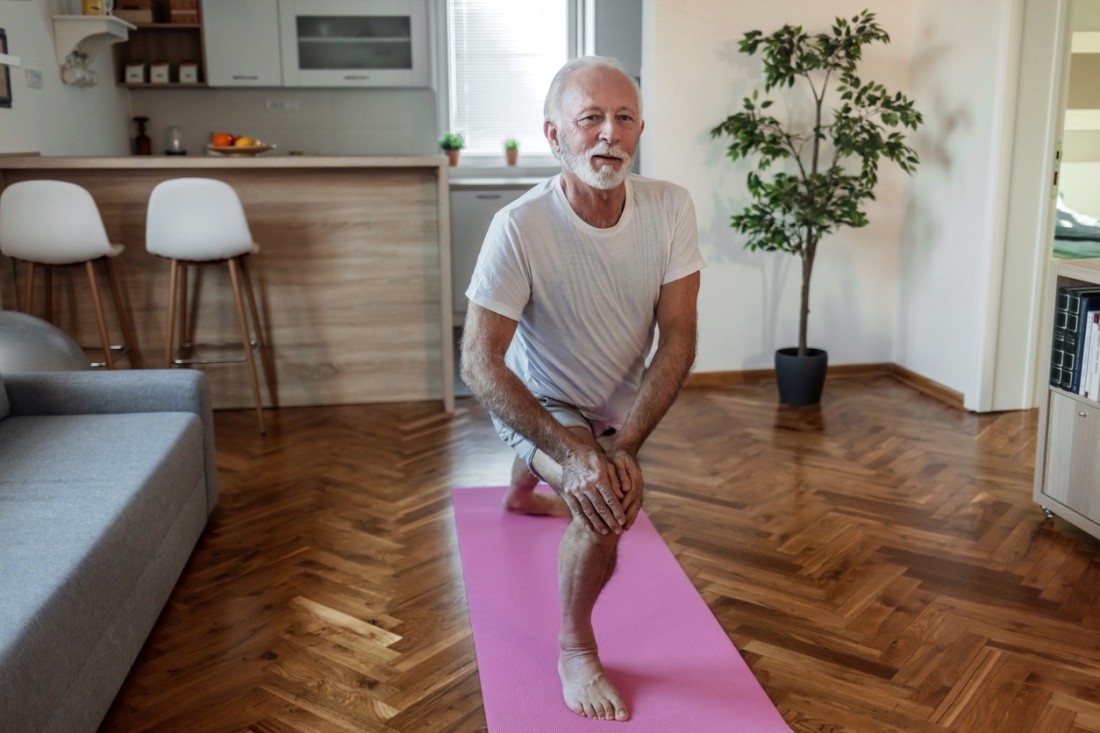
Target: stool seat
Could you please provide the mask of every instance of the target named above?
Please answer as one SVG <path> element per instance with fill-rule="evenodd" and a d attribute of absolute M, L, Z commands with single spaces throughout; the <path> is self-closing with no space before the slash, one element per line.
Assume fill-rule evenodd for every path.
<path fill-rule="evenodd" d="M 14 183 L 0 192 L 0 210 L 5 214 L 0 220 L 0 252 L 9 257 L 29 262 L 56 265 L 80 263 L 102 257 L 115 257 L 124 250 L 123 245 L 110 243 L 94 199 L 86 189 L 74 183 L 50 180 L 34 180 Z"/>
<path fill-rule="evenodd" d="M 277 406 L 273 379 L 274 371 L 265 343 L 247 264 L 248 256 L 259 252 L 259 247 L 253 240 L 241 202 L 234 188 L 223 181 L 205 178 L 178 178 L 160 182 L 150 194 L 146 222 L 146 246 L 149 253 L 171 260 L 169 280 L 167 340 L 165 351 L 165 366 L 169 367 L 243 360 L 237 359 L 197 358 L 193 355 L 201 347 L 227 345 L 194 343 L 193 332 L 199 294 L 189 296 L 188 271 L 190 267 L 211 264 L 225 264 L 228 268 L 235 302 L 243 349 L 261 433 L 265 432 L 263 407 L 254 355 L 258 351 L 272 405 Z"/>
<path fill-rule="evenodd" d="M 164 258 L 193 261 L 214 261 L 258 253 L 259 247 L 253 241 L 241 203 L 235 191 L 229 184 L 215 179 L 199 178 L 179 178 L 162 182 L 155 187 L 150 197 L 146 234 L 146 245 L 149 252 Z"/>
<path fill-rule="evenodd" d="M 45 319 L 51 322 L 53 313 L 52 271 L 55 267 L 84 264 L 106 365 L 114 369 L 114 351 L 129 356 L 132 367 L 141 368 L 135 335 L 111 261 L 125 250 L 125 246 L 110 242 L 94 199 L 86 189 L 70 182 L 51 180 L 32 180 L 13 183 L 0 192 L 0 254 L 26 263 L 23 304 L 22 310 L 30 315 L 33 309 L 36 265 L 45 268 L 46 282 Z M 103 262 L 123 340 L 119 347 L 111 344 L 95 269 L 98 262 Z"/>

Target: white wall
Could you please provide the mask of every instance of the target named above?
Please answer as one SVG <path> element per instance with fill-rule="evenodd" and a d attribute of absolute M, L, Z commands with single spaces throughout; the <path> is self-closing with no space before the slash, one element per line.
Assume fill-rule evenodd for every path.
<path fill-rule="evenodd" d="M 796 344 L 801 274 L 797 257 L 744 251 L 744 238 L 729 227 L 729 216 L 749 203 L 744 182 L 749 165 L 724 158 L 725 143 L 710 138 L 709 130 L 740 107 L 741 99 L 761 84 L 759 57 L 748 57 L 737 52 L 737 42 L 747 30 L 773 31 L 788 22 L 802 24 L 809 33 L 827 29 L 837 15 L 853 16 L 866 6 L 876 10 L 893 43 L 870 48 L 863 67 L 887 88 L 910 92 L 911 37 L 914 14 L 910 4 L 879 0 L 844 0 L 823 4 L 810 0 L 777 0 L 766 3 L 731 3 L 726 0 L 647 0 L 644 16 L 642 85 L 646 109 L 642 174 L 678 182 L 690 189 L 697 209 L 701 246 L 708 263 L 700 296 L 700 343 L 697 372 L 771 368 L 774 349 Z M 890 362 L 894 357 L 895 308 L 898 297 L 898 253 L 902 227 L 905 175 L 889 164 L 882 167 L 876 201 L 867 208 L 871 225 L 857 230 L 843 230 L 821 243 L 812 282 L 809 345 L 828 349 L 832 364 Z M 803 95 L 781 95 L 796 105 Z"/>
<path fill-rule="evenodd" d="M 708 262 L 701 291 L 699 372 L 770 368 L 773 350 L 796 341 L 800 272 L 797 258 L 742 250 L 743 237 L 730 230 L 727 217 L 747 204 L 744 180 L 748 165 L 723 158 L 724 146 L 709 137 L 708 130 L 739 107 L 741 98 L 759 83 L 759 61 L 737 52 L 737 41 L 747 29 L 774 30 L 785 23 L 800 24 L 809 32 L 826 29 L 836 15 L 850 16 L 869 6 L 892 37 L 890 46 L 873 48 L 862 64 L 863 75 L 913 97 L 927 124 L 911 140 L 923 162 L 912 179 L 886 163 L 874 203 L 867 209 L 871 225 L 859 230 L 843 230 L 822 243 L 811 288 L 810 345 L 828 349 L 832 364 L 894 362 L 960 393 L 971 405 L 978 389 L 979 346 L 988 311 L 982 287 L 996 234 L 995 203 L 991 187 L 1001 155 L 1000 108 L 1008 4 L 998 0 L 895 2 L 888 0 L 840 0 L 823 5 L 811 0 L 777 0 L 767 3 L 730 3 L 725 0 L 646 0 L 643 39 L 643 91 L 646 96 L 647 126 L 643 141 L 643 174 L 673 180 L 691 189 L 698 212 L 701 245 Z"/>
<path fill-rule="evenodd" d="M 1077 212 L 1096 218 L 1100 218 L 1100 162 L 1066 162 L 1061 165 L 1060 180 L 1060 191 L 1067 206 Z"/>
<path fill-rule="evenodd" d="M 99 52 L 92 65 L 101 80 L 97 86 L 84 88 L 67 86 L 61 82 L 59 66 L 55 57 L 51 15 L 72 12 L 72 3 L 40 0 L 18 2 L 0 0 L 0 28 L 5 28 L 10 53 L 20 58 L 23 66 L 11 68 L 13 106 L 9 109 L 0 109 L 0 153 L 37 151 L 47 155 L 124 155 L 129 153 L 129 94 L 114 82 L 110 49 Z M 29 89 L 25 82 L 25 71 L 28 67 L 42 71 L 43 89 Z"/>
<path fill-rule="evenodd" d="M 997 241 L 997 195 L 1002 137 L 999 130 L 1007 81 L 999 78 L 1008 57 L 1006 31 L 1010 10 L 1002 0 L 969 0 L 965 4 L 948 0 L 929 0 L 915 5 L 913 49 L 913 96 L 922 103 L 926 124 L 914 139 L 923 164 L 908 186 L 902 235 L 898 306 L 892 361 L 963 394 L 967 407 L 976 408 L 980 389 L 979 364 L 987 326 L 991 282 L 998 279 L 1002 241 Z"/>

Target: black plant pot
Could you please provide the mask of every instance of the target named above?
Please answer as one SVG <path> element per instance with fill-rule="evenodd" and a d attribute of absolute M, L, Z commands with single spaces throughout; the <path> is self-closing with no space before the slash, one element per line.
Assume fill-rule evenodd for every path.
<path fill-rule="evenodd" d="M 796 405 L 816 404 L 820 401 L 827 370 L 827 352 L 820 349 L 808 348 L 806 356 L 799 357 L 797 347 L 778 349 L 775 353 L 775 369 L 780 399 L 781 403 Z"/>

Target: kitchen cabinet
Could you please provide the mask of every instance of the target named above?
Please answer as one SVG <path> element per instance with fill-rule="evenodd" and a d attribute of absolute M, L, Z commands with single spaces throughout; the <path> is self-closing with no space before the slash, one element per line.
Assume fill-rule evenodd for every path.
<path fill-rule="evenodd" d="M 530 183 L 507 184 L 498 182 L 452 182 L 450 194 L 452 261 L 452 304 L 456 324 L 460 324 L 464 319 L 468 303 L 465 292 L 469 285 L 485 235 L 496 212 L 522 195 L 531 187 Z"/>
<path fill-rule="evenodd" d="M 427 0 L 279 0 L 279 11 L 283 84 L 287 86 L 346 87 L 430 87 L 428 20 Z"/>
<path fill-rule="evenodd" d="M 1096 537 L 1100 538 L 1100 403 L 1056 386 L 1046 385 L 1040 401 L 1039 423 L 1033 496 L 1048 515 L 1057 515 Z M 1046 331 L 1043 347 L 1045 358 L 1041 367 L 1043 374 L 1049 374 L 1055 307 L 1053 301 L 1058 288 L 1063 286 L 1100 284 L 1100 259 L 1086 260 L 1057 260 L 1052 265 L 1051 302 L 1047 304 L 1044 320 Z"/>
<path fill-rule="evenodd" d="M 279 43 L 279 25 L 278 6 L 270 0 L 202 0 L 203 34 L 207 63 L 207 82 L 209 86 L 226 87 L 248 86 L 275 87 L 282 85 L 282 72 Z"/>

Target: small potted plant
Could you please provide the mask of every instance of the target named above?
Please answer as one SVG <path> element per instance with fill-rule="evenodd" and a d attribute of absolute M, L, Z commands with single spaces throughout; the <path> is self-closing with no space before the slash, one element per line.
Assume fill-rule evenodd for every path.
<path fill-rule="evenodd" d="M 441 149 L 446 151 L 451 166 L 455 166 L 459 163 L 460 151 L 464 148 L 465 144 L 464 138 L 460 135 L 455 133 L 447 133 L 441 139 L 439 144 Z"/>
<path fill-rule="evenodd" d="M 518 159 L 518 141 L 514 139 L 507 139 L 504 143 L 506 162 L 508 166 L 516 166 Z"/>

